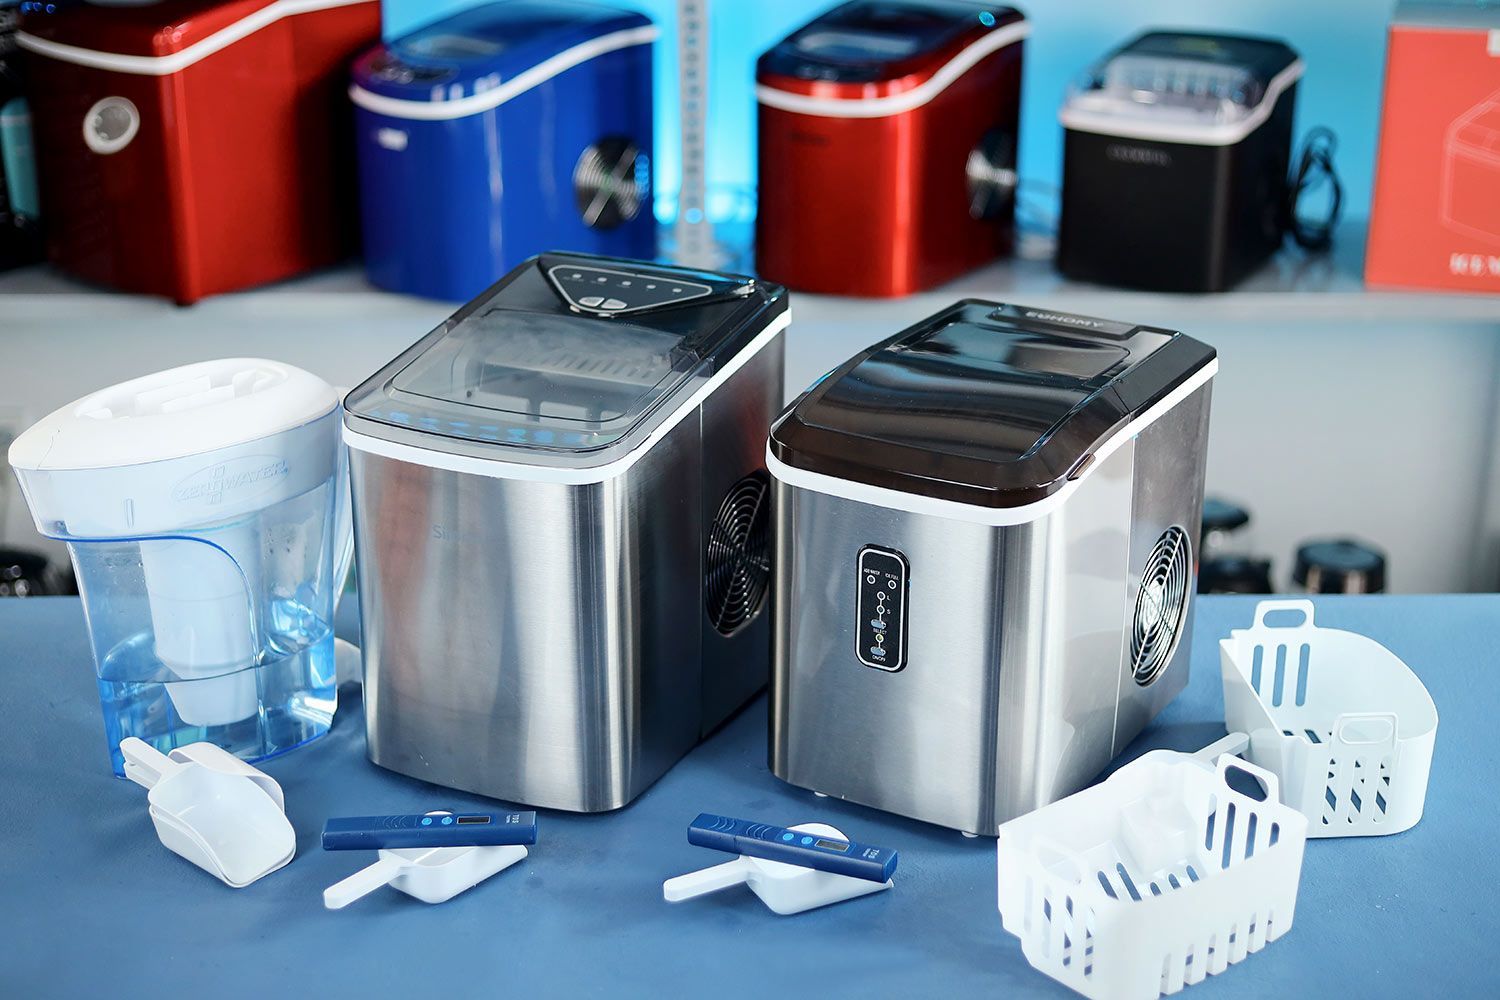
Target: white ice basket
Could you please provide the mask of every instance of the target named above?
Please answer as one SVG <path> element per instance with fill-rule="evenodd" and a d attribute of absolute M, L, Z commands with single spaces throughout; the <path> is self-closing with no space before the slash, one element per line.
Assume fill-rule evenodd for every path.
<path fill-rule="evenodd" d="M 1309 818 L 1309 837 L 1388 835 L 1411 828 L 1422 816 L 1438 718 L 1434 704 L 1424 685 L 1404 662 L 1376 641 L 1357 633 L 1315 626 L 1313 604 L 1306 600 L 1269 600 L 1258 603 L 1252 628 L 1235 630 L 1220 643 L 1226 726 L 1250 735 L 1249 759 L 1279 776 L 1285 801 Z M 1274 612 L 1293 616 L 1292 625 L 1269 625 L 1266 617 Z"/>
<path fill-rule="evenodd" d="M 1292 925 L 1307 825 L 1304 816 L 1278 802 L 1275 776 L 1227 755 L 1212 764 L 1204 757 L 1223 747 L 1218 743 L 1197 757 L 1165 750 L 1150 752 L 1095 786 L 1000 826 L 998 842 L 999 907 L 1004 928 L 1021 939 L 1023 953 L 1033 967 L 1085 996 L 1099 1000 L 1153 1000 L 1221 972 L 1285 933 Z M 1263 784 L 1263 798 L 1234 789 L 1226 779 L 1235 770 L 1247 771 Z"/>

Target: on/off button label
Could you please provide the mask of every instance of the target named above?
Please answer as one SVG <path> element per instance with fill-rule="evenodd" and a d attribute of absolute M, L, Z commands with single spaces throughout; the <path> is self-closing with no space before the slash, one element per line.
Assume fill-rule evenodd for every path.
<path fill-rule="evenodd" d="M 908 590 L 908 565 L 904 556 L 897 551 L 868 546 L 860 551 L 857 562 L 857 593 L 856 654 L 861 663 L 874 668 L 890 671 L 900 670 L 905 664 L 906 649 L 905 632 Z"/>

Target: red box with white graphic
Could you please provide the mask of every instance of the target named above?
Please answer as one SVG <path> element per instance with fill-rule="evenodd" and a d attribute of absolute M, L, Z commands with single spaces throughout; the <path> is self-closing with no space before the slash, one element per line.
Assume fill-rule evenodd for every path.
<path fill-rule="evenodd" d="M 1365 270 L 1370 285 L 1500 292 L 1500 8 L 1463 5 L 1400 4 L 1391 25 L 1378 156 Z"/>

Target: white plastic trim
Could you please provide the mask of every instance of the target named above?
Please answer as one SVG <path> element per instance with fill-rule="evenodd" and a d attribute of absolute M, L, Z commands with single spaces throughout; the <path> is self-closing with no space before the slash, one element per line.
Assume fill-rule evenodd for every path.
<path fill-rule="evenodd" d="M 1012 507 L 998 508 L 922 496 L 795 468 L 775 459 L 768 444 L 766 454 L 767 468 L 776 479 L 788 485 L 831 496 L 911 513 L 924 514 L 990 526 L 1005 526 L 1029 523 L 1057 510 L 1089 475 L 1103 464 L 1105 459 L 1213 378 L 1219 368 L 1216 357 L 1186 381 L 1094 449 L 1094 459 L 1076 479 L 1068 481 L 1056 492 L 1033 503 Z"/>
<path fill-rule="evenodd" d="M 373 112 L 410 120 L 448 120 L 470 116 L 498 107 L 573 67 L 616 50 L 654 42 L 660 33 L 655 26 L 641 26 L 600 36 L 567 49 L 489 90 L 453 100 L 427 101 L 400 99 L 377 94 L 355 85 L 349 87 L 349 96 L 355 105 Z"/>
<path fill-rule="evenodd" d="M 375 438 L 344 427 L 344 440 L 351 449 L 413 464 L 466 474 L 516 480 L 575 485 L 605 482 L 624 473 L 689 414 L 693 412 L 718 388 L 784 331 L 791 320 L 788 310 L 765 328 L 727 365 L 713 375 L 669 416 L 629 454 L 600 466 L 570 468 L 543 466 L 474 457 Z"/>
<path fill-rule="evenodd" d="M 1211 125 L 1133 120 L 1110 113 L 1079 108 L 1072 102 L 1065 104 L 1059 112 L 1059 121 L 1068 130 L 1140 140 L 1211 146 L 1232 145 L 1241 141 L 1268 120 L 1284 92 L 1304 74 L 1304 63 L 1296 60 L 1270 80 L 1263 101 L 1241 121 Z"/>
<path fill-rule="evenodd" d="M 792 93 L 773 87 L 758 84 L 755 91 L 758 103 L 790 112 L 827 117 L 862 118 L 882 117 L 907 112 L 929 103 L 974 65 L 993 52 L 1023 40 L 1030 34 L 1030 22 L 1021 21 L 994 30 L 961 51 L 923 83 L 909 91 L 882 97 L 850 99 L 818 97 Z"/>
<path fill-rule="evenodd" d="M 178 72 L 277 21 L 295 15 L 374 1 L 370 0 L 277 0 L 238 21 L 177 52 L 162 56 L 131 55 L 93 50 L 43 39 L 25 32 L 17 32 L 15 37 L 19 46 L 36 54 L 87 67 L 136 75 L 163 76 Z"/>

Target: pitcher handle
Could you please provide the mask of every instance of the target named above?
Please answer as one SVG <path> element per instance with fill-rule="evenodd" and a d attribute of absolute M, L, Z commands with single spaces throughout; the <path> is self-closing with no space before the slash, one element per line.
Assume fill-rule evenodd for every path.
<path fill-rule="evenodd" d="M 353 559 L 354 550 L 349 452 L 342 435 L 343 409 L 342 398 L 347 395 L 348 389 L 341 387 L 336 390 L 340 395 L 340 428 L 338 436 L 338 450 L 333 523 L 334 541 L 333 555 L 334 607 L 335 612 L 344 593 Z"/>

